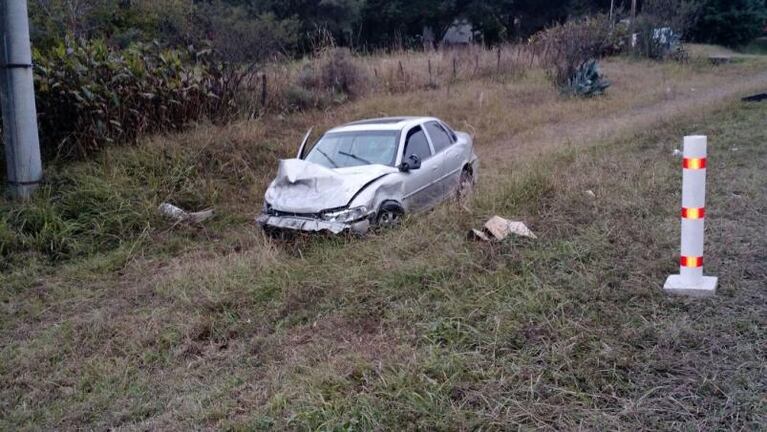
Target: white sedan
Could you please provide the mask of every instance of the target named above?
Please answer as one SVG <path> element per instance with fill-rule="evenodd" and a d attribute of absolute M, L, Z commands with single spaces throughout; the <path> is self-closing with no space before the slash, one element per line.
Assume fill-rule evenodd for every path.
<path fill-rule="evenodd" d="M 307 146 L 308 132 L 298 152 L 297 158 L 280 161 L 278 173 L 266 192 L 264 209 L 256 221 L 266 229 L 282 229 L 314 232 L 327 231 L 337 234 L 346 231 L 366 233 L 372 225 L 386 226 L 397 224 L 403 215 L 428 210 L 450 197 L 467 193 L 476 181 L 478 170 L 478 159 L 474 151 L 472 138 L 469 134 L 455 131 L 438 119 L 430 117 L 398 117 L 367 120 L 347 124 L 328 131 L 312 146 Z"/>

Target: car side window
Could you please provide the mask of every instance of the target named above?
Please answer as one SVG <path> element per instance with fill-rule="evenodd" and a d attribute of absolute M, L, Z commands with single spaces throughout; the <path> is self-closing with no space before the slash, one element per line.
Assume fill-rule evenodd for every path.
<path fill-rule="evenodd" d="M 450 146 L 453 142 L 449 134 L 445 131 L 443 127 L 436 122 L 432 121 L 427 123 L 425 125 L 434 146 L 435 152 L 439 152 Z"/>
<path fill-rule="evenodd" d="M 431 150 L 426 135 L 421 127 L 417 126 L 409 131 L 407 137 L 405 146 L 404 157 L 406 158 L 413 154 L 417 155 L 421 160 L 425 160 L 431 157 Z"/>
<path fill-rule="evenodd" d="M 439 122 L 440 126 L 449 134 L 452 143 L 456 143 L 458 140 L 458 138 L 456 134 L 451 127 L 444 123 L 445 122 Z"/>

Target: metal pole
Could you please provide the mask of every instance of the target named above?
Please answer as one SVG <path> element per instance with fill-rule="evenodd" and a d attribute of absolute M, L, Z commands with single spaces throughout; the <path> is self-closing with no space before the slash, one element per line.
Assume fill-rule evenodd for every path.
<path fill-rule="evenodd" d="M 3 117 L 3 133 L 8 182 L 8 193 L 13 198 L 28 198 L 39 185 L 42 179 L 42 169 L 36 111 L 27 8 L 26 0 L 2 0 L 3 5 L 0 9 L 0 23 L 2 23 L 2 36 L 0 50 L 0 99 Z"/>

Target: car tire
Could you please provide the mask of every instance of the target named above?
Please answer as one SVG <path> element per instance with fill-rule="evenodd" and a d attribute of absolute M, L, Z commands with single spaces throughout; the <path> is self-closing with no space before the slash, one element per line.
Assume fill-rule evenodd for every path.
<path fill-rule="evenodd" d="M 456 194 L 456 199 L 461 203 L 467 203 L 473 192 L 474 186 L 474 180 L 472 172 L 468 168 L 464 168 L 460 176 L 458 188 Z"/>
<path fill-rule="evenodd" d="M 382 204 L 376 216 L 376 226 L 380 229 L 385 229 L 395 227 L 400 225 L 405 212 L 401 206 L 395 202 L 387 201 Z"/>

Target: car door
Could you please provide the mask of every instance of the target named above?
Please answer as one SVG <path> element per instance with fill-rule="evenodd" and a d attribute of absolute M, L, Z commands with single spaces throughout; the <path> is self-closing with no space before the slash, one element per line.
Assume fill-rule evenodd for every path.
<path fill-rule="evenodd" d="M 457 189 L 464 160 L 462 149 L 455 145 L 454 139 L 442 125 L 436 121 L 430 121 L 425 123 L 425 129 L 433 145 L 435 153 L 434 158 L 439 161 L 439 165 L 437 169 L 441 191 L 446 196 L 454 193 Z"/>
<path fill-rule="evenodd" d="M 404 181 L 403 204 L 407 212 L 416 212 L 430 208 L 439 200 L 443 193 L 440 189 L 439 181 L 439 163 L 433 156 L 433 151 L 427 136 L 420 125 L 414 127 L 407 132 L 403 151 L 402 160 L 406 162 L 410 155 L 415 155 L 419 157 L 421 162 L 421 167 L 402 173 Z"/>

